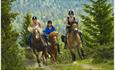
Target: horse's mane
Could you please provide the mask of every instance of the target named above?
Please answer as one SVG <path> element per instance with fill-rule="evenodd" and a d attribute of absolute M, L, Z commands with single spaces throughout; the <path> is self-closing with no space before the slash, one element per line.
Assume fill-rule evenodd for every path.
<path fill-rule="evenodd" d="M 54 31 L 55 32 L 51 32 L 49 35 L 49 38 L 51 38 L 58 35 L 58 32 Z"/>

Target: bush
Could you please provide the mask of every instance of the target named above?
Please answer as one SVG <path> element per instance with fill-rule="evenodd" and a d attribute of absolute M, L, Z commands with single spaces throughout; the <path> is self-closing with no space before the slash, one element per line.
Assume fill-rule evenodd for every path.
<path fill-rule="evenodd" d="M 28 59 L 34 59 L 34 55 L 32 49 L 28 48 L 30 49 L 26 48 L 24 48 L 25 54 L 25 58 Z"/>
<path fill-rule="evenodd" d="M 10 49 L 2 48 L 2 64 L 1 68 L 2 66 L 2 70 L 18 70 L 22 69 L 23 70 L 24 68 L 22 64 L 23 62 L 24 54 L 23 50 L 16 46 L 11 46 L 13 47 L 8 48 Z"/>
<path fill-rule="evenodd" d="M 107 60 L 113 60 L 114 56 L 113 58 L 114 54 L 114 53 L 113 49 L 114 51 L 113 43 L 109 43 L 111 44 L 99 45 L 96 46 L 91 48 L 87 48 L 86 51 L 88 56 L 86 57 L 91 58 L 93 58 L 93 62 L 96 63 L 107 62 Z"/>

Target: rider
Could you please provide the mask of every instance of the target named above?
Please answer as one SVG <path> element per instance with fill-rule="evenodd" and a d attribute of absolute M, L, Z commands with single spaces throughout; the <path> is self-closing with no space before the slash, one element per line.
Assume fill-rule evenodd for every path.
<path fill-rule="evenodd" d="M 47 23 L 47 26 L 44 31 L 43 31 L 46 39 L 48 40 L 48 35 L 52 32 L 56 31 L 56 28 L 52 25 L 52 21 L 50 19 Z"/>
<path fill-rule="evenodd" d="M 52 25 L 52 21 L 50 19 L 47 23 L 47 26 L 43 32 L 44 32 L 45 39 L 47 42 L 48 44 L 48 37 L 50 33 L 56 31 L 56 28 Z M 59 43 L 58 45 L 57 43 L 58 47 L 58 53 L 60 53 Z"/>
<path fill-rule="evenodd" d="M 78 21 L 76 21 L 74 14 L 74 13 L 71 9 L 68 13 L 69 16 L 67 18 L 67 26 L 66 24 L 67 34 L 69 32 L 72 25 L 75 24 L 76 24 L 78 29 L 79 29 L 78 25 Z"/>
<path fill-rule="evenodd" d="M 65 45 L 67 42 L 67 36 L 70 31 L 70 27 L 71 28 L 73 24 L 76 24 L 78 30 L 79 28 L 78 24 L 78 20 L 77 22 L 74 15 L 74 13 L 71 9 L 68 13 L 69 16 L 67 17 L 66 22 L 66 32 L 67 30 L 66 36 L 66 40 Z M 80 38 L 81 36 L 81 31 L 79 30 L 78 31 L 80 35 Z M 81 39 L 82 39 L 83 38 L 81 38 Z M 65 47 L 66 49 L 66 46 Z"/>
<path fill-rule="evenodd" d="M 32 33 L 29 35 L 29 40 L 28 38 L 29 42 L 29 45 L 31 48 L 32 44 L 31 46 L 32 34 L 33 30 L 40 30 L 41 33 L 41 25 L 39 21 L 38 21 L 36 16 L 33 16 L 32 18 L 32 22 L 28 28 L 28 31 Z"/>

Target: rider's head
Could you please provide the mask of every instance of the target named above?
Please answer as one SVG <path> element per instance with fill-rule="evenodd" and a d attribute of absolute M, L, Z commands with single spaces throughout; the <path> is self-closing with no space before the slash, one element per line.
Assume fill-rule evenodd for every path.
<path fill-rule="evenodd" d="M 38 17 L 34 16 L 33 15 L 32 20 L 35 24 L 37 22 L 37 18 Z"/>
<path fill-rule="evenodd" d="M 74 16 L 74 12 L 71 10 L 69 10 L 68 14 L 70 17 Z"/>
<path fill-rule="evenodd" d="M 52 27 L 52 21 L 50 19 L 47 23 L 47 27 Z"/>

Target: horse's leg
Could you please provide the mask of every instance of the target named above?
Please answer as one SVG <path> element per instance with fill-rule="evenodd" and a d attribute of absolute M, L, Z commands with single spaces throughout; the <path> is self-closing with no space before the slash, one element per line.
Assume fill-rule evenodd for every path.
<path fill-rule="evenodd" d="M 50 60 L 53 65 L 53 58 L 51 50 L 51 48 L 49 52 L 48 52 L 50 56 Z"/>
<path fill-rule="evenodd" d="M 70 53 L 71 51 L 72 61 L 76 61 L 75 49 L 71 49 L 70 51 Z"/>
<path fill-rule="evenodd" d="M 45 65 L 47 65 L 48 54 L 46 50 L 44 53 L 45 61 Z"/>
<path fill-rule="evenodd" d="M 81 59 L 83 59 L 85 55 L 84 52 L 81 42 L 80 42 L 78 46 L 78 53 Z"/>
<path fill-rule="evenodd" d="M 80 51 L 83 58 L 85 57 L 85 53 L 83 48 L 80 47 Z"/>
<path fill-rule="evenodd" d="M 54 50 L 52 48 L 51 53 L 51 57 L 53 65 L 55 62 L 55 52 L 53 52 Z"/>
<path fill-rule="evenodd" d="M 45 64 L 45 55 L 43 51 L 42 56 L 43 64 Z"/>
<path fill-rule="evenodd" d="M 52 52 L 52 57 L 53 63 L 54 65 L 56 60 L 55 57 L 55 52 Z"/>
<path fill-rule="evenodd" d="M 42 66 L 40 64 L 42 60 L 42 55 L 43 51 L 39 52 L 38 53 L 38 58 L 39 66 Z"/>
<path fill-rule="evenodd" d="M 45 56 L 46 62 L 46 67 L 47 65 L 47 61 L 48 57 L 47 52 Z"/>
<path fill-rule="evenodd" d="M 54 57 L 52 53 L 51 55 L 51 61 L 53 65 L 54 63 Z"/>
<path fill-rule="evenodd" d="M 71 38 L 69 36 L 67 40 L 67 45 L 72 57 L 72 61 L 75 61 L 76 59 L 75 50 L 72 46 L 71 43 L 72 45 L 71 41 L 72 42 Z"/>
<path fill-rule="evenodd" d="M 79 43 L 79 51 L 81 54 L 82 60 L 85 56 L 85 54 L 83 48 L 84 50 L 81 40 Z"/>
<path fill-rule="evenodd" d="M 83 58 L 80 51 L 80 47 L 77 47 L 78 54 L 81 60 L 82 58 L 83 60 Z"/>
<path fill-rule="evenodd" d="M 40 63 L 39 57 L 36 50 L 33 50 L 34 53 L 37 59 L 37 61 L 39 65 L 40 66 L 41 66 Z"/>
<path fill-rule="evenodd" d="M 58 47 L 59 47 L 56 43 L 52 48 L 52 55 L 54 63 L 56 63 L 57 54 L 58 52 Z"/>
<path fill-rule="evenodd" d="M 78 43 L 77 51 L 78 49 L 78 54 L 82 60 L 84 57 L 84 53 L 83 49 L 82 42 L 78 33 L 76 35 L 77 45 Z"/>
<path fill-rule="evenodd" d="M 40 65 L 41 62 L 42 52 L 38 52 L 36 53 L 37 61 L 38 63 L 41 68 L 41 63 Z"/>
<path fill-rule="evenodd" d="M 54 60 L 55 64 L 56 64 L 57 52 L 58 51 L 55 51 L 54 56 Z"/>

